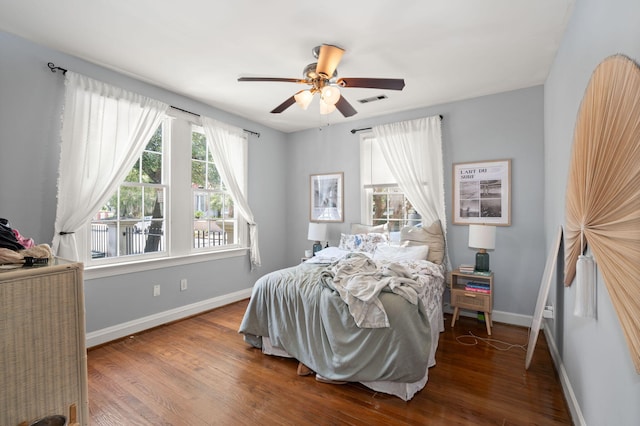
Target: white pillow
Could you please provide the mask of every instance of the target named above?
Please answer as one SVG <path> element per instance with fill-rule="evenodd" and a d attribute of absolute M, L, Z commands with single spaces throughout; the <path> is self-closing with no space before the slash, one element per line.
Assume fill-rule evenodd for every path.
<path fill-rule="evenodd" d="M 332 263 L 346 256 L 350 252 L 347 250 L 343 250 L 337 247 L 327 247 L 315 253 L 316 254 L 304 263 Z"/>
<path fill-rule="evenodd" d="M 393 246 L 385 244 L 379 244 L 376 249 L 373 256 L 373 260 L 395 262 L 417 260 L 426 260 L 428 255 L 429 249 L 428 245 L 412 246 Z"/>
<path fill-rule="evenodd" d="M 352 224 L 350 233 L 353 234 L 381 233 L 385 234 L 388 233 L 388 224 L 385 223 L 380 225 L 372 226 L 373 225 Z"/>

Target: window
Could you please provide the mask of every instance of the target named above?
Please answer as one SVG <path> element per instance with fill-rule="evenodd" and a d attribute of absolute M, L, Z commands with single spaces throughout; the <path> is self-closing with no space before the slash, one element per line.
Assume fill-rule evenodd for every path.
<path fill-rule="evenodd" d="M 207 145 L 205 136 L 201 128 L 194 126 L 192 132 L 191 178 L 193 196 L 193 209 L 194 213 L 193 226 L 194 237 L 192 246 L 197 249 L 233 244 L 237 239 L 236 231 L 238 227 L 236 222 L 233 201 L 224 186 Z"/>
<path fill-rule="evenodd" d="M 380 150 L 379 149 L 372 134 L 361 135 L 360 144 L 360 159 L 361 181 L 361 219 L 362 223 L 374 225 L 387 224 L 391 233 L 400 231 L 404 226 L 420 224 L 421 218 L 398 186 L 395 179 L 388 168 Z"/>
<path fill-rule="evenodd" d="M 420 217 L 415 211 L 397 185 L 389 185 L 385 186 L 372 186 L 365 189 L 366 198 L 369 198 L 372 208 L 370 213 L 371 217 L 370 223 L 373 225 L 388 224 L 388 228 L 390 232 L 396 232 L 401 230 L 403 226 L 411 225 L 415 225 L 420 222 Z"/>
<path fill-rule="evenodd" d="M 131 256 L 152 253 L 164 252 L 166 245 L 164 231 L 166 227 L 164 201 L 167 188 L 164 183 L 163 126 L 160 125 L 123 182 L 117 190 L 91 221 L 91 259 Z"/>
<path fill-rule="evenodd" d="M 90 266 L 127 263 L 147 259 L 179 257 L 197 253 L 201 254 L 246 247 L 246 232 L 240 231 L 246 227 L 238 225 L 243 221 L 236 216 L 233 202 L 222 181 L 207 145 L 205 135 L 193 116 L 176 112 L 172 117 L 167 117 L 148 143 L 140 157 L 116 192 L 92 219 L 87 231 L 85 265 Z M 246 176 L 246 161 L 243 172 Z"/>

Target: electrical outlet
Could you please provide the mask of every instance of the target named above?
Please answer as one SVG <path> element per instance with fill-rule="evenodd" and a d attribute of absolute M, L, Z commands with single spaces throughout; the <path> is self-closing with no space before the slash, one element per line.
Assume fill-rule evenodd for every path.
<path fill-rule="evenodd" d="M 546 305 L 543 311 L 543 318 L 554 319 L 553 306 L 549 305 L 547 307 Z"/>
<path fill-rule="evenodd" d="M 184 291 L 187 290 L 188 286 L 187 284 L 187 280 L 186 278 L 182 278 L 180 282 L 180 291 Z"/>
<path fill-rule="evenodd" d="M 160 285 L 154 285 L 153 290 L 153 296 L 155 297 L 160 295 Z"/>

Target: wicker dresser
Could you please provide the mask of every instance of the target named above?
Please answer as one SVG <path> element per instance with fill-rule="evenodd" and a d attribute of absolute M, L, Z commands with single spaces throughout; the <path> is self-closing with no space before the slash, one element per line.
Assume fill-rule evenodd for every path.
<path fill-rule="evenodd" d="M 69 419 L 77 412 L 77 422 L 82 425 L 88 424 L 87 370 L 83 284 L 83 264 L 54 259 L 51 265 L 0 271 L 0 374 L 2 385 L 0 396 L 0 425 L 12 426 L 54 415 L 63 415 Z"/>

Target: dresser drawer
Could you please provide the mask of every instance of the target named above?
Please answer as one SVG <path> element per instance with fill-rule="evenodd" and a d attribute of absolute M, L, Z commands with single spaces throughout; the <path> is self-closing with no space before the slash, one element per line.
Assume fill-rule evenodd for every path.
<path fill-rule="evenodd" d="M 460 308 L 487 312 L 491 312 L 491 301 L 490 294 L 477 293 L 456 289 L 452 289 L 452 300 L 451 304 Z"/>

